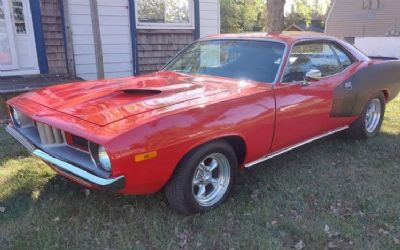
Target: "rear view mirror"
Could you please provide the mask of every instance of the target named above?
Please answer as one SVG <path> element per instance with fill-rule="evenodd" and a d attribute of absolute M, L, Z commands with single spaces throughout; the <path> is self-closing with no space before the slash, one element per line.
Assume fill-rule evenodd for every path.
<path fill-rule="evenodd" d="M 322 78 L 322 74 L 320 70 L 316 69 L 312 69 L 308 71 L 305 76 L 306 80 L 320 80 Z"/>

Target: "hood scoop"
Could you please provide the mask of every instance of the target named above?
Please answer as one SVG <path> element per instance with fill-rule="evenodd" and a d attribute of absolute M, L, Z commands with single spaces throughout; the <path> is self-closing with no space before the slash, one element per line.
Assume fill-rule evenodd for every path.
<path fill-rule="evenodd" d="M 151 89 L 125 89 L 122 91 L 126 94 L 136 96 L 140 96 L 144 97 L 156 95 L 161 94 L 162 92 L 161 90 Z"/>

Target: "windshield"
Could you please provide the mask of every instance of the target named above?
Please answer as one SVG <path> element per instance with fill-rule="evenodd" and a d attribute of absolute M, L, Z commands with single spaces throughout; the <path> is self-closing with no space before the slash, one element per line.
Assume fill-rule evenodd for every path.
<path fill-rule="evenodd" d="M 282 61 L 285 45 L 279 42 L 242 40 L 212 40 L 197 42 L 189 46 L 162 70 L 181 72 L 187 74 L 197 74 L 208 75 L 255 81 L 272 83 L 275 79 L 280 65 Z"/>

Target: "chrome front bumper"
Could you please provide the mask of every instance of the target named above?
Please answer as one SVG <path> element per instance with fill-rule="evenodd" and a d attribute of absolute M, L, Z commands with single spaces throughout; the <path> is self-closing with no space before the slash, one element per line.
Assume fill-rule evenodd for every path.
<path fill-rule="evenodd" d="M 59 159 L 39 149 L 31 143 L 20 133 L 14 128 L 10 125 L 6 126 L 6 131 L 14 138 L 19 142 L 33 155 L 37 157 L 50 164 L 55 170 L 76 181 L 79 183 L 88 185 L 89 186 L 95 186 L 101 189 L 104 189 L 114 191 L 122 189 L 125 185 L 125 177 L 121 176 L 116 178 L 105 179 L 92 174 L 72 164 L 65 161 Z"/>

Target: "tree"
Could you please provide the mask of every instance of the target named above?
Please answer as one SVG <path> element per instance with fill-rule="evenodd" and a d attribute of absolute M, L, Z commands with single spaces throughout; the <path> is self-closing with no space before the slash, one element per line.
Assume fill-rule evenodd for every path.
<path fill-rule="evenodd" d="M 298 0 L 295 5 L 292 11 L 289 15 L 286 16 L 285 21 L 285 27 L 287 27 L 293 24 L 303 24 L 308 27 L 312 24 L 313 18 L 319 17 L 321 21 L 324 14 L 322 8 L 322 6 L 316 1 L 313 5 L 308 2 L 305 0 Z M 323 25 L 321 22 L 319 25 L 313 24 L 315 25 L 322 29 L 323 29 Z"/>
<path fill-rule="evenodd" d="M 284 27 L 284 9 L 286 1 L 287 0 L 267 0 L 267 30 L 269 33 L 272 32 L 279 32 L 283 31 Z"/>
<path fill-rule="evenodd" d="M 221 33 L 231 33 L 252 32 L 261 31 L 265 30 L 265 13 L 266 11 L 265 0 L 220 0 L 221 8 Z"/>

